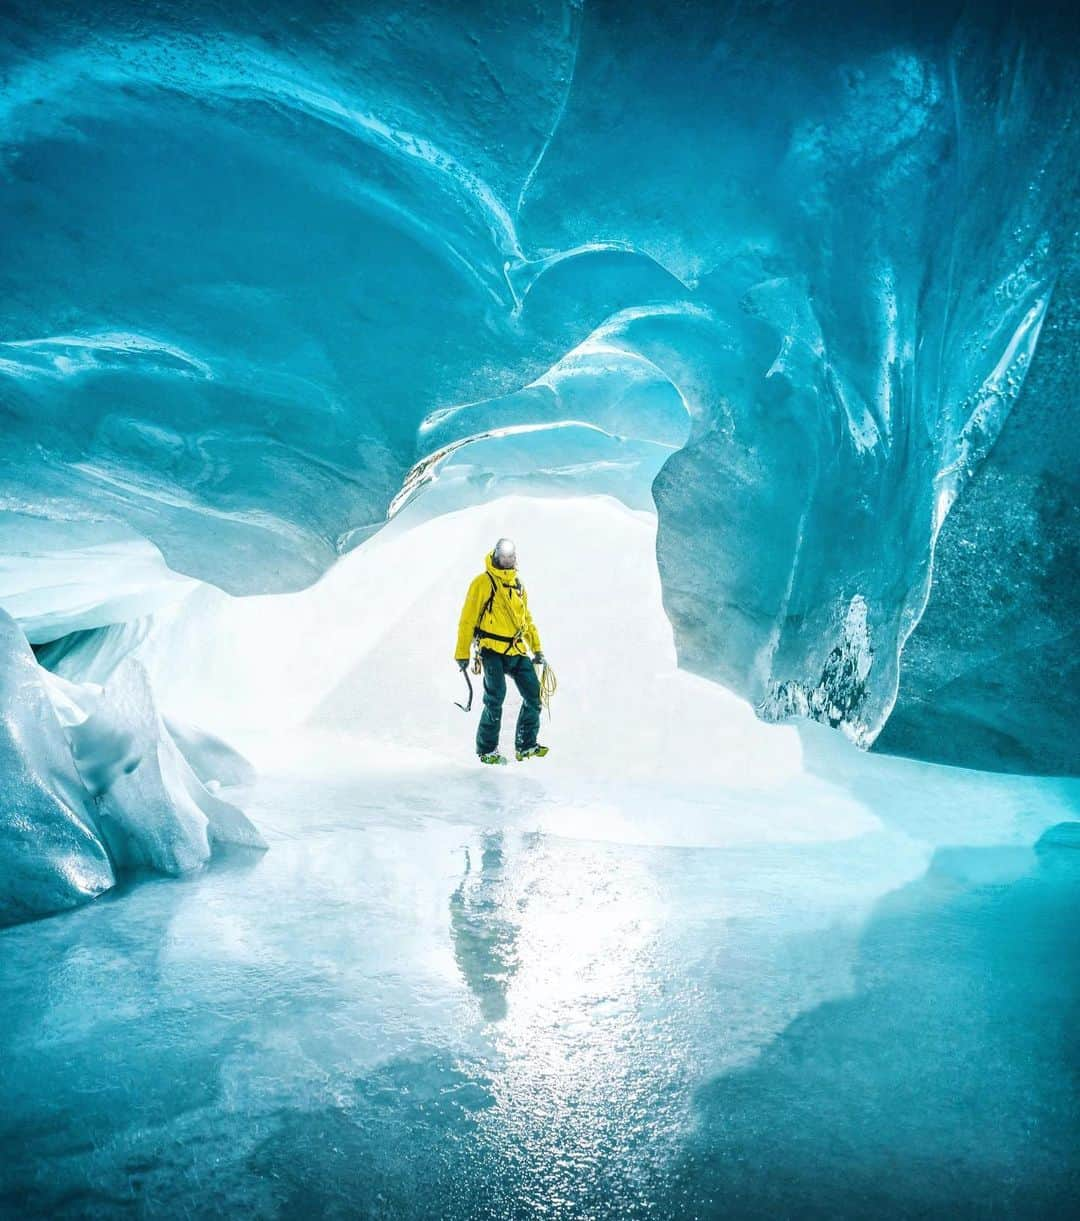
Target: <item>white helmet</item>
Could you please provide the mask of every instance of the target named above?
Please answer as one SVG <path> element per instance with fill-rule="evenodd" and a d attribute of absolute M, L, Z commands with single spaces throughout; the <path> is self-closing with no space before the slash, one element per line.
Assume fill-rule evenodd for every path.
<path fill-rule="evenodd" d="M 496 567 L 503 569 L 512 569 L 516 567 L 516 549 L 513 540 L 504 537 L 499 539 L 492 551 L 492 558 Z"/>

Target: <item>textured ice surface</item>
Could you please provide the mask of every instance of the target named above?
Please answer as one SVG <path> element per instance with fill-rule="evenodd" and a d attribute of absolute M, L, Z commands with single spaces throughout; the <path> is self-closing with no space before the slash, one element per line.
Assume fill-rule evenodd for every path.
<path fill-rule="evenodd" d="M 484 444 L 453 450 L 432 509 L 538 483 L 616 493 L 636 507 L 656 466 L 657 557 L 682 666 L 735 687 L 771 716 L 803 711 L 870 743 L 894 706 L 900 647 L 923 611 L 937 532 L 1017 401 L 1054 293 L 1075 297 L 1075 281 L 1059 278 L 1075 230 L 1076 76 L 1073 16 L 1050 4 L 709 5 L 433 4 L 425 0 L 297 14 L 296 6 L 111 0 L 87 12 L 60 2 L 5 12 L 2 38 L 0 296 L 6 303 L 0 358 L 4 419 L 0 506 L 46 518 L 105 518 L 153 541 L 173 569 L 240 592 L 300 589 L 381 525 L 400 492 L 433 473 L 432 456 L 475 437 Z M 992 763 L 998 753 L 983 691 L 951 703 L 969 727 L 955 757 Z M 1076 542 L 1073 520 L 1037 513 L 1019 577 L 1037 583 L 1047 552 Z M 912 680 L 932 703 L 960 645 L 936 631 Z M 1009 758 L 1048 760 L 1059 727 L 1036 706 Z M 1054 364 L 1040 391 L 1060 431 L 1075 380 Z M 941 582 L 942 613 L 963 619 L 969 592 Z M 1077 616 L 1072 596 L 1051 608 L 1049 632 L 1061 634 Z M 996 512 L 975 545 L 994 555 Z M 576 366 L 584 347 L 606 386 Z M 931 749 L 908 724 L 904 749 Z"/>
<path fill-rule="evenodd" d="M 607 804 L 568 801 L 558 711 L 548 765 L 483 770 L 466 758 L 310 730 L 242 739 L 263 774 L 252 814 L 269 838 L 269 853 L 221 861 L 182 879 L 153 879 L 79 911 L 0 933 L 0 1136 L 4 1147 L 3 1206 L 19 1217 L 118 1211 L 459 1219 L 732 1216 L 804 1215 L 903 1217 L 1005 1211 L 1012 1216 L 1070 1215 L 1078 1198 L 1075 1000 L 1080 853 L 1041 838 L 1075 809 L 1076 786 L 868 757 L 812 726 L 811 738 L 849 759 L 818 758 L 832 778 L 797 803 L 752 806 L 704 787 L 696 823 L 689 806 L 606 776 Z"/>
<path fill-rule="evenodd" d="M 28 919 L 84 902 L 114 885 L 113 867 L 96 830 L 92 802 L 73 763 L 70 748 L 26 638 L 10 617 L 0 610 L 0 767 L 3 795 L 0 805 L 0 925 Z"/>
<path fill-rule="evenodd" d="M 1055 293 L 1025 389 L 968 492 L 947 519 L 935 549 L 934 582 L 927 611 L 902 655 L 900 697 L 878 746 L 955 763 L 981 759 L 987 765 L 1020 771 L 1080 773 L 1080 710 L 1072 695 L 1080 680 L 1080 428 L 1062 429 L 1062 388 L 1080 385 L 1080 255 L 1075 251 Z"/>

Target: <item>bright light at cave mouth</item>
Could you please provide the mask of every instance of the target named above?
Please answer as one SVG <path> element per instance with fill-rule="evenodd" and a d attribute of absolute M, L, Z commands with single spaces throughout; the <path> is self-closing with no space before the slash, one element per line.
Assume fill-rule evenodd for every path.
<path fill-rule="evenodd" d="M 0 14 L 0 1116 L 0 1215 L 16 1217 L 679 1218 L 1057 1216 L 1080 1214 L 1080 1051 L 1069 1016 L 1080 1000 L 1080 726 L 1076 712 L 1080 435 L 1071 425 L 1077 343 L 1077 18 L 1052 5 L 652 5 L 593 0 L 264 6 L 112 0 L 89 9 L 44 0 Z M 477 616 L 489 647 L 484 674 L 460 668 Z M 516 569 L 499 567 L 498 539 L 513 540 Z"/>

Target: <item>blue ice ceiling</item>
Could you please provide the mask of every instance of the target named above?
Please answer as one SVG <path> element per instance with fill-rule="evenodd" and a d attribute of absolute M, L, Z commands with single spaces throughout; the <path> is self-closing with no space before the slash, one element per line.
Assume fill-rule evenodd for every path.
<path fill-rule="evenodd" d="M 1076 771 L 1075 715 L 1057 693 L 1077 667 L 1075 366 L 1076 74 L 1072 20 L 1050 5 L 876 4 L 246 4 L 28 3 L 2 17 L 0 112 L 0 524 L 13 554 L 26 517 L 119 523 L 157 544 L 174 570 L 243 594 L 303 588 L 406 503 L 434 512 L 505 491 L 606 492 L 659 513 L 657 559 L 682 665 L 739 690 L 767 717 L 807 714 L 869 746 L 896 710 L 889 748 L 983 766 Z"/>

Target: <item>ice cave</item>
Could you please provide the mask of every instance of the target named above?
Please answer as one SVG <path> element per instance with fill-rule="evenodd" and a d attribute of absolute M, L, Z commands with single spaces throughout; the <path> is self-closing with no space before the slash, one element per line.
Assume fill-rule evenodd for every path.
<path fill-rule="evenodd" d="M 259 0 L 14 0 L 0 10 L 0 1210 L 2 1218 L 671 1219 L 1061 1217 L 1080 1215 L 1080 579 L 1080 16 L 1051 0 Z"/>

